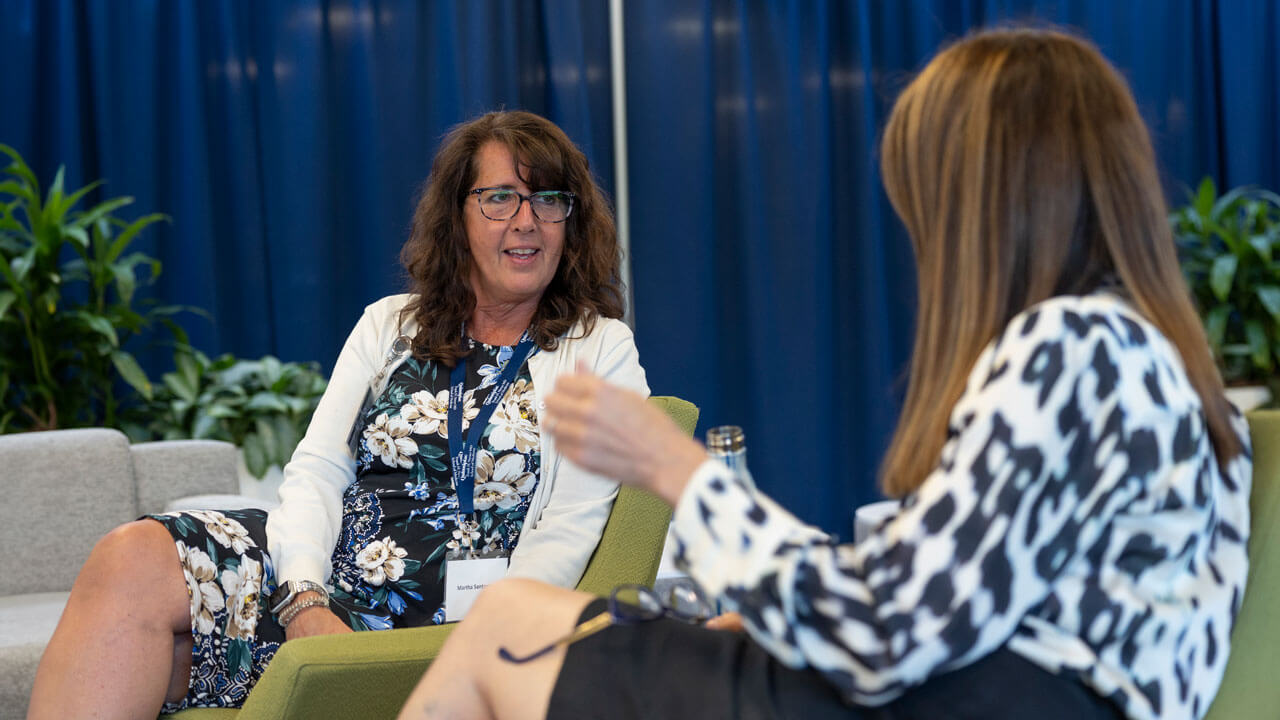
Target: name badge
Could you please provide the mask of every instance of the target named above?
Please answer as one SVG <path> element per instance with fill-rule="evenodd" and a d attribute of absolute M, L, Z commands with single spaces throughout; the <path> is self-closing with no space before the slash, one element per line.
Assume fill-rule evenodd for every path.
<path fill-rule="evenodd" d="M 456 622 L 462 620 L 474 603 L 480 592 L 485 587 L 505 576 L 509 559 L 505 556 L 500 557 L 465 559 L 447 559 L 445 585 L 445 622 Z"/>

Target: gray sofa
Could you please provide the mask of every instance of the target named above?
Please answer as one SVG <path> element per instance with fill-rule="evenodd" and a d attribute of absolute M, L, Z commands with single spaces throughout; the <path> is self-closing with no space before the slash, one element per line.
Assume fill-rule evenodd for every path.
<path fill-rule="evenodd" d="M 206 494 L 233 494 L 237 491 L 236 448 L 229 443 L 210 441 L 182 441 L 129 444 L 123 433 L 105 428 L 0 435 L 0 484 L 4 489 L 0 508 L 0 720 L 24 718 L 36 666 L 56 624 L 79 569 L 100 537 L 116 526 L 150 512 L 161 512 L 181 497 Z"/>

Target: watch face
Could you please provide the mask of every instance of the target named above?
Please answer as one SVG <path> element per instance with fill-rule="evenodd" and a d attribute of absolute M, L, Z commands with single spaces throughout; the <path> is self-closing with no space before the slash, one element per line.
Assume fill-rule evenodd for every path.
<path fill-rule="evenodd" d="M 273 613 L 294 594 L 291 585 L 290 580 L 280 584 L 276 590 L 271 596 L 270 601 Z"/>

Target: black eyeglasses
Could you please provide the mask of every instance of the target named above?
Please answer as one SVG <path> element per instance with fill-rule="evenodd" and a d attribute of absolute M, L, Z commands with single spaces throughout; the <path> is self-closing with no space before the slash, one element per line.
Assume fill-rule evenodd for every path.
<path fill-rule="evenodd" d="M 499 649 L 499 657 L 505 661 L 518 664 L 529 662 L 545 655 L 558 647 L 567 645 L 594 634 L 614 624 L 624 625 L 635 624 L 667 617 L 690 623 L 702 622 L 715 614 L 710 604 L 696 587 L 685 585 L 678 585 L 671 588 L 664 599 L 651 589 L 641 585 L 623 585 L 614 589 L 609 599 L 609 609 L 577 625 L 572 632 L 531 654 L 522 657 L 514 655 L 505 647 Z"/>
<path fill-rule="evenodd" d="M 518 214 L 522 202 L 528 202 L 536 218 L 540 221 L 550 223 L 559 223 L 565 221 L 572 211 L 576 194 L 566 191 L 546 190 L 524 195 L 510 188 L 504 187 L 488 187 L 471 190 L 469 194 L 477 195 L 480 210 L 484 217 L 497 221 L 505 221 Z"/>

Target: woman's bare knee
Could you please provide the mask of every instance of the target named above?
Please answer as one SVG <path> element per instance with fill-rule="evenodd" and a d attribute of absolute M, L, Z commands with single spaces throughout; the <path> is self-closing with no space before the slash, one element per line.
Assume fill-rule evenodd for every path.
<path fill-rule="evenodd" d="M 497 717 L 525 718 L 543 716 L 564 654 L 564 647 L 558 647 L 537 662 L 501 665 L 503 672 L 494 673 L 494 663 L 499 661 L 499 646 L 519 654 L 525 654 L 561 639 L 572 630 L 575 622 L 593 596 L 526 579 L 504 579 L 487 587 L 480 595 L 463 621 L 450 636 L 440 654 L 411 697 L 401 718 L 435 717 L 431 709 L 459 707 L 458 703 L 486 707 Z"/>
<path fill-rule="evenodd" d="M 124 572 L 146 572 L 158 570 L 155 565 L 171 565 L 173 569 L 178 569 L 177 556 L 172 537 L 164 526 L 154 520 L 144 519 L 123 524 L 110 531 L 99 540 L 86 563 L 86 568 L 106 565 L 106 569 Z"/>
<path fill-rule="evenodd" d="M 561 616 L 575 618 L 591 596 L 525 578 L 505 578 L 490 585 L 482 591 L 460 625 L 455 629 L 445 647 L 446 652 L 451 645 L 475 648 L 532 636 L 539 637 L 565 629 L 548 627 L 545 621 Z"/>
<path fill-rule="evenodd" d="M 480 593 L 468 615 L 468 619 L 474 615 L 505 615 L 519 608 L 528 598 L 540 595 L 546 590 L 568 592 L 538 581 L 522 578 L 504 578 L 488 586 Z"/>
<path fill-rule="evenodd" d="M 77 578 L 72 591 L 72 599 L 100 603 L 109 607 L 113 600 L 144 608 L 153 614 L 153 618 L 173 626 L 175 632 L 189 630 L 188 598 L 186 584 L 172 537 L 164 526 L 154 520 L 139 520 L 122 525 L 107 533 L 95 546 Z"/>
<path fill-rule="evenodd" d="M 535 617 L 545 617 L 548 608 L 567 605 L 584 606 L 590 597 L 585 594 L 525 578 L 505 578 L 486 587 L 480 594 L 463 622 L 463 626 L 483 624 L 487 628 L 505 628 L 510 627 L 527 628 L 529 620 Z"/>

